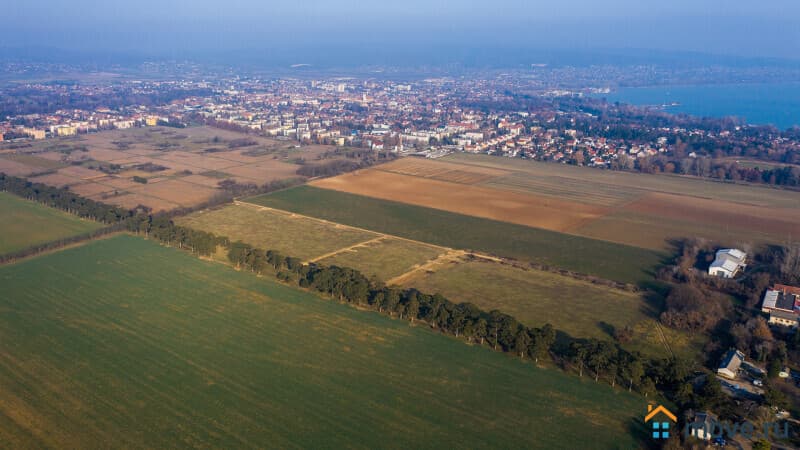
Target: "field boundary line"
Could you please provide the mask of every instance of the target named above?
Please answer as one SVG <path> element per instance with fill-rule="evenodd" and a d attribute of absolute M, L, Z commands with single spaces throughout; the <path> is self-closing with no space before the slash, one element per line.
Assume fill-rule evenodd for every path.
<path fill-rule="evenodd" d="M 416 265 L 406 272 L 390 279 L 385 282 L 386 285 L 398 285 L 410 278 L 415 274 L 422 271 L 426 271 L 436 266 L 459 260 L 462 257 L 468 254 L 468 252 L 461 250 L 451 250 L 421 264 Z"/>
<path fill-rule="evenodd" d="M 315 263 L 322 260 L 356 248 L 366 246 L 372 243 L 380 242 L 391 237 L 387 235 L 380 235 L 380 236 L 361 242 L 329 252 L 320 256 L 315 257 L 309 260 L 304 262 L 304 264 Z"/>

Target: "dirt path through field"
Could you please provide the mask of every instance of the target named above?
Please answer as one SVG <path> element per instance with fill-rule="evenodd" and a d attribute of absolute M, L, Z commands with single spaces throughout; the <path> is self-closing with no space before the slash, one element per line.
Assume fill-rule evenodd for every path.
<path fill-rule="evenodd" d="M 354 244 L 350 246 L 342 248 L 336 250 L 313 258 L 303 263 L 305 264 L 317 262 L 330 257 L 334 256 L 338 254 L 362 247 L 367 246 L 373 243 L 377 243 L 390 238 L 389 236 L 383 235 L 378 236 L 378 237 Z"/>
<path fill-rule="evenodd" d="M 458 262 L 466 257 L 473 257 L 488 260 L 499 263 L 503 263 L 502 259 L 497 257 L 469 252 L 462 250 L 451 250 L 432 259 L 424 263 L 416 265 L 407 272 L 391 279 L 386 282 L 387 285 L 399 285 L 411 278 L 416 274 L 423 271 L 428 271 L 446 264 Z"/>

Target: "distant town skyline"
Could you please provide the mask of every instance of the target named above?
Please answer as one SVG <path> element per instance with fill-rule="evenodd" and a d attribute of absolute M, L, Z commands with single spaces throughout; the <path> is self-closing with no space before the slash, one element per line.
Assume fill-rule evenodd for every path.
<path fill-rule="evenodd" d="M 280 53 L 297 52 L 297 57 L 313 63 L 316 56 L 330 56 L 331 50 L 352 56 L 418 53 L 422 59 L 431 59 L 432 53 L 455 51 L 463 55 L 496 49 L 518 52 L 535 49 L 569 50 L 616 49 L 653 49 L 671 51 L 690 51 L 737 56 L 758 56 L 796 58 L 800 51 L 800 30 L 793 19 L 800 16 L 800 3 L 788 0 L 758 2 L 712 0 L 703 2 L 680 0 L 656 3 L 627 0 L 596 2 L 585 0 L 533 2 L 510 0 L 492 2 L 456 1 L 357 2 L 352 0 L 288 2 L 263 2 L 252 0 L 208 1 L 153 1 L 122 2 L 33 0 L 18 3 L 4 11 L 4 25 L 0 31 L 0 47 L 42 46 L 88 51 L 130 51 L 154 55 L 188 52 L 196 53 L 244 50 L 261 50 Z"/>

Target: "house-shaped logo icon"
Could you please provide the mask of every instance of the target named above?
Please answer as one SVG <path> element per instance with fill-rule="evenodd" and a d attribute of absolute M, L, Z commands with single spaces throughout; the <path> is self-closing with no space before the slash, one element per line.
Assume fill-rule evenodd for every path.
<path fill-rule="evenodd" d="M 652 436 L 655 439 L 666 439 L 670 437 L 670 430 L 671 426 L 670 421 L 675 424 L 677 421 L 677 417 L 661 404 L 656 407 L 652 405 L 648 405 L 648 414 L 645 416 L 644 421 L 646 423 L 651 422 Z"/>

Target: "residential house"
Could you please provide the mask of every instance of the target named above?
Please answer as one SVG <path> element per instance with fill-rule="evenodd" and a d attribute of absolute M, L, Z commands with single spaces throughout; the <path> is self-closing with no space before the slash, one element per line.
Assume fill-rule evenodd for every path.
<path fill-rule="evenodd" d="M 717 371 L 719 375 L 729 379 L 736 379 L 740 367 L 744 361 L 745 357 L 744 354 L 736 349 L 731 349 L 724 357 Z"/>
<path fill-rule="evenodd" d="M 707 441 L 711 440 L 714 432 L 715 432 L 714 428 L 719 426 L 719 422 L 718 418 L 715 414 L 708 412 L 697 412 L 687 422 L 687 426 L 689 430 L 689 435 L 702 440 Z"/>
<path fill-rule="evenodd" d="M 746 268 L 746 260 L 747 254 L 741 250 L 737 249 L 721 249 L 716 252 L 716 257 L 710 266 L 708 270 L 709 275 L 718 276 L 725 278 L 732 278 Z"/>
<path fill-rule="evenodd" d="M 790 327 L 794 328 L 798 327 L 798 321 L 800 318 L 800 288 L 778 284 L 766 291 L 762 305 L 762 312 L 769 313 L 769 323 L 771 324 Z"/>

